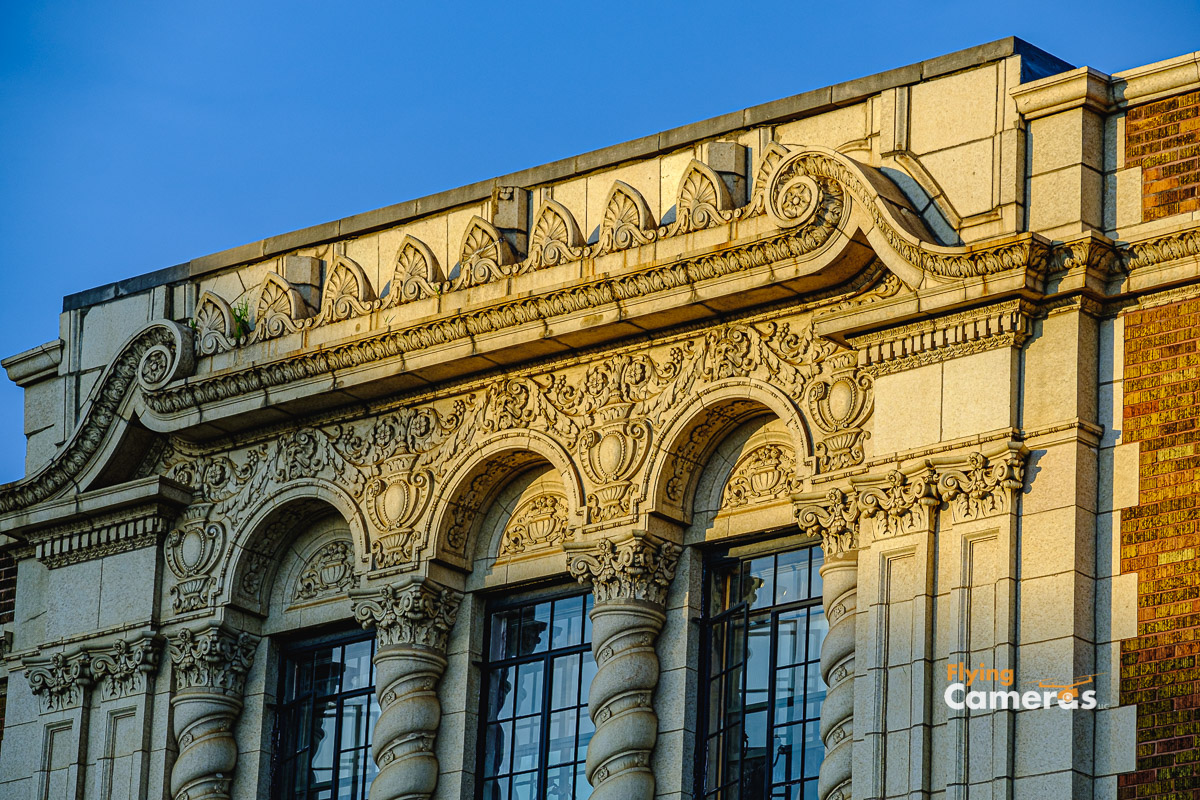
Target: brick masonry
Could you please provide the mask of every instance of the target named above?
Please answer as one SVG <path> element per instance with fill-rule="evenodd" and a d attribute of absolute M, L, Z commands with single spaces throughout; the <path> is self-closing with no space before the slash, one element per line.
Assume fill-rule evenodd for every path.
<path fill-rule="evenodd" d="M 1200 797 L 1200 668 L 1196 665 L 1200 644 L 1200 457 L 1200 298 L 1131 312 L 1125 318 L 1125 393 L 1123 441 L 1140 443 L 1140 504 L 1121 512 L 1121 572 L 1138 574 L 1138 637 L 1122 642 L 1120 703 L 1137 703 L 1137 771 L 1119 778 L 1119 799 L 1194 800 Z"/>
<path fill-rule="evenodd" d="M 1148 220 L 1158 219 L 1177 214 L 1200 210 L 1200 90 L 1132 109 L 1127 113 L 1125 140 L 1127 166 L 1141 166 L 1143 219 Z"/>

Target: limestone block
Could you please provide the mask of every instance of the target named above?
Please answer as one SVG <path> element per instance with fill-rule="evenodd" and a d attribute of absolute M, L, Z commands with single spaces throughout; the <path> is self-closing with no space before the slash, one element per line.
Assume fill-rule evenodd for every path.
<path fill-rule="evenodd" d="M 48 428 L 40 432 L 28 436 L 26 440 L 26 453 L 24 467 L 26 476 L 32 474 L 53 458 L 57 451 L 62 438 L 57 428 Z"/>
<path fill-rule="evenodd" d="M 871 441 L 876 455 L 882 455 L 941 441 L 942 389 L 942 363 L 919 368 L 878 377 L 875 382 L 875 403 L 874 418 L 877 420 Z"/>
<path fill-rule="evenodd" d="M 1111 224 L 1106 217 L 1106 226 L 1118 231 L 1131 226 L 1140 225 L 1143 221 L 1142 190 L 1142 167 L 1137 166 L 1116 171 L 1111 177 L 1112 195 L 1112 205 Z"/>
<path fill-rule="evenodd" d="M 1137 505 L 1139 497 L 1139 465 L 1140 443 L 1133 442 L 1116 446 L 1112 451 L 1112 510 L 1127 508 Z"/>
<path fill-rule="evenodd" d="M 345 256 L 351 259 L 363 269 L 372 288 L 376 295 L 390 278 L 391 272 L 389 263 L 385 271 L 385 259 L 380 249 L 382 238 L 378 233 L 345 241 Z M 331 258 L 326 258 L 325 280 L 328 280 L 328 268 Z M 315 297 L 319 308 L 323 286 L 321 291 L 316 292 Z"/>
<path fill-rule="evenodd" d="M 148 547 L 109 556 L 100 561 L 100 592 L 99 625 L 104 628 L 132 622 L 139 622 L 150 619 L 154 615 L 155 585 L 154 576 L 157 570 L 157 553 L 155 548 Z"/>
<path fill-rule="evenodd" d="M 1018 369 L 1019 354 L 1013 348 L 1001 348 L 969 356 L 951 359 L 943 363 L 943 379 L 942 392 L 943 404 L 942 439 L 949 440 L 1012 426 L 1017 415 Z"/>
<path fill-rule="evenodd" d="M 1020 575 L 1028 578 L 1052 575 L 1074 570 L 1084 575 L 1093 575 L 1095 568 L 1095 515 L 1090 511 L 1074 505 L 1064 505 L 1058 508 L 1022 515 L 1021 524 Z"/>
<path fill-rule="evenodd" d="M 1089 230 L 1100 230 L 1103 226 L 1103 182 L 1100 172 L 1085 166 L 1074 166 L 1034 176 L 1030 179 L 1029 215 L 1029 228 L 1050 238 L 1058 238 Z"/>
<path fill-rule="evenodd" d="M 26 386 L 24 390 L 24 434 L 29 435 L 50 428 L 60 431 L 64 430 L 65 387 L 66 379 L 55 377 Z"/>
<path fill-rule="evenodd" d="M 1015 734 L 1014 774 L 1017 778 L 1058 772 L 1068 774 L 1072 766 L 1075 748 L 1074 743 L 1073 716 L 1077 714 L 1090 714 L 1091 712 L 1066 710 L 1055 705 L 1045 709 L 1025 710 L 1016 714 Z M 1019 793 L 1015 796 L 1028 797 L 1078 797 L 1071 793 L 1062 794 Z"/>
<path fill-rule="evenodd" d="M 910 131 L 910 148 L 914 153 L 923 154 L 991 136 L 997 129 L 997 65 L 990 64 L 953 75 L 917 84 L 911 88 Z"/>
<path fill-rule="evenodd" d="M 101 560 L 92 560 L 63 567 L 50 571 L 46 586 L 46 599 L 48 618 L 46 636 L 51 639 L 63 638 L 89 632 L 96 629 L 99 623 L 102 564 Z"/>
<path fill-rule="evenodd" d="M 665 218 L 677 204 L 679 184 L 684 173 L 695 156 L 693 148 L 687 148 L 686 150 L 660 157 L 658 161 L 659 174 L 658 191 L 662 206 L 660 213 L 660 219 Z"/>
<path fill-rule="evenodd" d="M 1138 577 L 1136 572 L 1098 580 L 1096 584 L 1096 640 L 1101 643 L 1131 638 L 1137 636 L 1137 587 Z"/>
<path fill-rule="evenodd" d="M 1100 321 L 1099 334 L 1100 370 L 1098 378 L 1100 383 L 1124 380 L 1124 316 L 1114 318 Z"/>
<path fill-rule="evenodd" d="M 1079 442 L 1066 442 L 1030 452 L 1027 462 L 1024 493 L 1022 508 L 1023 514 L 1034 514 L 1040 511 L 1072 505 L 1076 505 L 1090 511 L 1095 511 L 1097 490 L 1094 452 L 1086 444 Z"/>
<path fill-rule="evenodd" d="M 1103 118 L 1089 109 L 1079 107 L 1033 120 L 1028 124 L 1032 148 L 1031 157 L 1032 174 L 1037 175 L 1073 165 L 1083 164 L 1099 171 L 1104 170 L 1104 143 Z"/>
<path fill-rule="evenodd" d="M 1023 647 L 1030 644 L 1060 640 L 1079 635 L 1091 640 L 1093 629 L 1092 612 L 1093 596 L 1092 579 L 1075 572 L 1068 572 L 1055 575 L 1023 579 L 1020 583 L 1021 609 L 1018 624 L 1018 635 Z M 1032 676 L 1022 675 L 1021 680 L 1027 680 Z"/>
<path fill-rule="evenodd" d="M 1078 417 L 1090 420 L 1095 419 L 1098 326 L 1089 318 L 1075 311 L 1053 315 L 1035 322 L 1033 338 L 1025 344 L 1022 422 L 1027 430 L 1059 423 Z"/>
<path fill-rule="evenodd" d="M 939 185 L 956 211 L 963 217 L 990 211 L 993 207 L 994 171 L 994 154 L 995 142 L 988 138 L 920 156 L 920 162 Z"/>
<path fill-rule="evenodd" d="M 867 102 L 853 105 L 783 124 L 776 129 L 776 138 L 781 143 L 789 145 L 821 146 L 837 150 L 848 143 L 866 139 L 871 133 L 869 122 L 870 106 Z"/>
<path fill-rule="evenodd" d="M 1134 770 L 1136 766 L 1137 736 L 1137 723 L 1136 706 L 1129 705 L 1113 708 L 1101 709 L 1096 712 L 1094 775 L 1114 775 Z"/>
<path fill-rule="evenodd" d="M 80 367 L 86 369 L 107 366 L 123 343 L 145 323 L 152 319 L 148 294 L 134 294 L 85 309 L 80 346 Z"/>
<path fill-rule="evenodd" d="M 694 729 L 696 724 L 696 705 L 693 700 L 697 695 L 698 678 L 694 668 L 681 667 L 661 672 L 653 703 L 659 719 L 659 732 Z"/>

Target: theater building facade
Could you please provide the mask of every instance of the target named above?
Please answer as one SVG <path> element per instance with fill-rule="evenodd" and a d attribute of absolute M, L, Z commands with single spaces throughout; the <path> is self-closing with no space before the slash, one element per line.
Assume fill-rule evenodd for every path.
<path fill-rule="evenodd" d="M 27 477 L 0 487 L 3 726 L 0 796 L 14 800 L 296 798 L 395 800 L 1025 798 L 1183 798 L 1200 787 L 1200 571 L 1200 426 L 1200 60 L 1194 54 L 1108 76 L 1010 38 L 406 203 L 303 229 L 65 298 L 60 338 L 2 361 L 26 397 Z"/>

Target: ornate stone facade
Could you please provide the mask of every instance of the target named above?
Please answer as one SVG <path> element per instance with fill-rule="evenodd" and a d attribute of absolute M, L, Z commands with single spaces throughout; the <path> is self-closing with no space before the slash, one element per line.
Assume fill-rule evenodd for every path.
<path fill-rule="evenodd" d="M 783 751 L 823 800 L 936 796 L 1074 797 L 1164 796 L 1186 784 L 1187 760 L 1137 749 L 1137 725 L 1158 707 L 1130 660 L 1165 631 L 1137 618 L 1138 580 L 1184 639 L 1196 629 L 1158 573 L 1190 558 L 1187 541 L 1160 547 L 1126 510 L 1143 502 L 1171 526 L 1190 496 L 1150 465 L 1187 462 L 1190 357 L 1171 315 L 1200 295 L 1200 236 L 1193 220 L 1142 180 L 1148 138 L 1174 148 L 1162 105 L 1198 92 L 1193 57 L 1112 76 L 1069 66 L 1014 39 L 889 73 L 724 118 L 578 159 L 579 173 L 551 166 L 193 261 L 152 287 L 68 298 L 63 339 L 3 362 L 30 400 L 29 476 L 0 488 L 1 545 L 17 565 L 15 620 L 0 623 L 7 700 L 0 754 L 0 796 L 110 797 L 118 775 L 133 795 L 192 800 L 268 796 L 286 758 L 275 752 L 288 649 L 339 633 L 372 638 L 378 719 L 371 721 L 372 799 L 467 800 L 482 792 L 481 711 L 494 609 L 588 593 L 594 676 L 581 690 L 595 732 L 577 757 L 597 800 L 685 800 L 725 774 L 706 744 L 722 706 L 710 697 L 717 569 L 817 546 L 822 554 L 809 601 L 807 744 Z M 943 702 L 952 666 L 1015 671 L 1016 685 L 1091 682 L 1098 708 L 966 709 Z M 1125 419 L 1139 437 L 1153 416 L 1160 459 L 1125 439 Z M 1137 313 L 1138 343 L 1125 340 L 1125 317 Z"/>

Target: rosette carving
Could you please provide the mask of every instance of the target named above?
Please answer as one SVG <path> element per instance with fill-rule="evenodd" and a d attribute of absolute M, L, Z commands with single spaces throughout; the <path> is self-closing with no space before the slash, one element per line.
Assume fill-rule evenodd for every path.
<path fill-rule="evenodd" d="M 190 507 L 185 511 L 179 525 L 167 535 L 164 545 L 164 554 L 167 565 L 177 580 L 170 590 L 174 612 L 180 613 L 204 607 L 208 602 L 213 583 L 211 571 L 224 551 L 225 541 L 224 527 L 220 522 L 207 519 L 212 504 L 198 504 Z"/>

